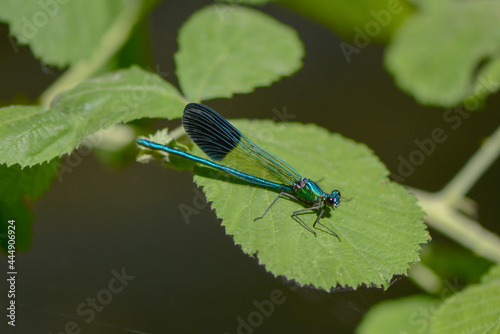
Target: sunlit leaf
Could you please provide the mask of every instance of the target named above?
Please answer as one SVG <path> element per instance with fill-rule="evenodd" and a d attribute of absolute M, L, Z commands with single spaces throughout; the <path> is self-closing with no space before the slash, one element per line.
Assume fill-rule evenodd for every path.
<path fill-rule="evenodd" d="M 354 287 L 361 285 L 387 287 L 394 275 L 405 274 L 410 264 L 419 260 L 418 252 L 421 244 L 429 241 L 429 236 L 422 221 L 423 213 L 416 203 L 416 199 L 401 186 L 388 180 L 388 171 L 367 147 L 313 125 L 289 124 L 278 124 L 268 121 L 253 122 L 245 121 L 234 121 L 235 126 L 247 134 L 259 144 L 291 165 L 305 177 L 320 181 L 320 185 L 325 191 L 340 190 L 344 199 L 340 206 L 326 215 L 322 222 L 338 234 L 342 242 L 320 228 L 315 236 L 291 217 L 293 212 L 305 207 L 291 200 L 281 199 L 273 206 L 262 220 L 255 221 L 266 209 L 277 195 L 274 191 L 250 185 L 204 166 L 195 168 L 195 182 L 201 187 L 227 232 L 245 253 L 256 256 L 261 264 L 276 276 L 281 275 L 294 280 L 303 285 L 310 285 L 328 290 L 338 285 Z M 311 212 L 300 217 L 311 226 L 318 214 Z M 197 147 L 194 154 L 203 155 Z"/>
<path fill-rule="evenodd" d="M 483 94 L 483 97 L 498 90 L 500 77 L 497 63 L 493 70 L 489 64 L 497 60 L 500 49 L 500 31 L 498 27 L 498 12 L 500 12 L 500 3 L 496 1 L 480 0 L 478 1 L 444 1 L 411 17 L 401 26 L 387 52 L 385 61 L 387 69 L 391 72 L 400 88 L 414 96 L 419 103 L 449 107 L 455 105 L 472 95 Z M 481 71 L 480 65 L 489 70 L 485 72 Z"/>
<path fill-rule="evenodd" d="M 100 130 L 106 129 L 119 122 L 127 122 L 142 117 L 178 118 L 182 113 L 185 102 L 174 86 L 161 79 L 158 75 L 133 67 L 133 68 L 112 73 L 84 82 L 72 89 L 61 94 L 50 108 L 35 106 L 13 106 L 0 109 L 0 163 L 5 163 L 9 166 L 18 162 L 21 166 L 29 166 L 52 160 L 55 157 L 71 152 L 88 136 Z"/>
<path fill-rule="evenodd" d="M 230 97 L 236 93 L 247 93 L 253 91 L 256 87 L 267 86 L 285 76 L 290 75 L 299 69 L 302 64 L 303 48 L 297 34 L 293 29 L 258 11 L 240 6 L 228 6 L 216 5 L 206 7 L 192 15 L 185 23 L 178 34 L 179 50 L 175 57 L 180 85 L 185 96 L 191 101 L 198 101 L 222 97 Z"/>
<path fill-rule="evenodd" d="M 498 297 L 500 292 L 500 266 L 496 265 L 485 276 L 480 284 L 470 286 L 456 295 L 447 299 L 441 308 L 435 313 L 431 320 L 430 333 L 448 334 L 447 333 L 459 334 L 463 333 L 474 334 L 484 333 L 491 334 L 500 332 L 500 298 Z"/>
<path fill-rule="evenodd" d="M 61 67 L 75 63 L 83 59 L 89 58 L 102 40 L 105 31 L 112 25 L 114 20 L 127 6 L 128 1 L 123 0 L 49 1 L 5 0 L 0 2 L 0 19 L 10 25 L 10 31 L 20 44 L 28 44 L 35 55 L 43 60 L 43 62 Z"/>

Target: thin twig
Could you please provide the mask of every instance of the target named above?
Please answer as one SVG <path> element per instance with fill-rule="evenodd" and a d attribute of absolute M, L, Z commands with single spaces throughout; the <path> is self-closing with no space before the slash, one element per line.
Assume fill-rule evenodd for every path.
<path fill-rule="evenodd" d="M 426 219 L 429 225 L 443 233 L 457 242 L 470 249 L 477 254 L 495 262 L 500 263 L 500 238 L 499 236 L 484 228 L 476 221 L 472 220 L 460 213 L 448 202 L 443 200 L 441 196 L 423 191 L 412 189 L 411 191 L 417 196 L 420 205 L 427 214 Z"/>
<path fill-rule="evenodd" d="M 443 201 L 452 206 L 455 206 L 455 203 L 466 195 L 470 189 L 491 165 L 497 158 L 500 154 L 500 127 L 498 127 L 494 133 L 484 143 L 465 165 L 454 177 L 437 195 L 442 198 Z"/>

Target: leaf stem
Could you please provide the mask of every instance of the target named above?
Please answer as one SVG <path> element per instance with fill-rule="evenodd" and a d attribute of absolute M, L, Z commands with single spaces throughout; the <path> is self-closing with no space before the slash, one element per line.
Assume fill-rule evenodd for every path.
<path fill-rule="evenodd" d="M 430 226 L 440 231 L 464 246 L 472 250 L 476 253 L 494 262 L 500 263 L 500 237 L 484 228 L 477 222 L 456 211 L 448 202 L 443 200 L 439 194 L 433 194 L 418 190 L 412 189 L 411 191 L 416 194 L 421 206 L 427 214 L 426 220 Z"/>
<path fill-rule="evenodd" d="M 438 294 L 443 288 L 442 278 L 430 268 L 422 263 L 416 263 L 410 267 L 409 272 L 409 276 L 411 280 L 421 288 L 421 289 L 430 294 Z"/>
<path fill-rule="evenodd" d="M 441 200 L 450 205 L 453 206 L 464 196 L 496 159 L 500 154 L 500 127 L 498 127 L 494 133 L 485 142 L 466 164 L 455 176 L 441 191 L 437 193 L 437 196 L 441 197 Z"/>
<path fill-rule="evenodd" d="M 170 132 L 169 134 L 173 140 L 177 140 L 181 137 L 186 134 L 186 133 L 182 125 L 178 127 L 171 131 Z"/>
<path fill-rule="evenodd" d="M 119 50 L 127 40 L 133 27 L 140 18 L 142 13 L 141 9 L 142 1 L 130 1 L 121 13 L 117 17 L 114 22 L 104 34 L 100 43 L 93 54 L 89 59 L 83 60 L 71 67 L 52 84 L 40 97 L 40 105 L 48 107 L 53 99 L 61 92 L 72 88 L 80 82 L 90 77 L 106 64 Z"/>

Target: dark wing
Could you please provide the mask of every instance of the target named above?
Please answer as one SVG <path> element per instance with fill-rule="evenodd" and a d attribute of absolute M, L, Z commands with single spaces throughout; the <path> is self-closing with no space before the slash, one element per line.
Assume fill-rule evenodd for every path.
<path fill-rule="evenodd" d="M 220 115 L 210 108 L 204 105 L 195 103 L 190 103 L 185 108 L 182 119 L 182 123 L 186 132 L 192 141 L 206 154 L 213 160 L 222 165 L 227 166 L 253 176 L 258 177 L 273 182 L 290 186 L 297 183 L 301 180 L 301 175 L 286 163 L 260 147 L 248 139 L 238 130 Z"/>

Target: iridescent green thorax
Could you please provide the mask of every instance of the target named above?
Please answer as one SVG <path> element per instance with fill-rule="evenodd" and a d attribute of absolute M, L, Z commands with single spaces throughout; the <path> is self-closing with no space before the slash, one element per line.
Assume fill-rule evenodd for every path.
<path fill-rule="evenodd" d="M 304 177 L 295 187 L 296 192 L 295 194 L 299 199 L 311 204 L 320 202 L 327 194 L 314 182 Z"/>
<path fill-rule="evenodd" d="M 301 181 L 294 186 L 295 193 L 294 195 L 299 199 L 307 203 L 312 204 L 324 204 L 331 207 L 338 207 L 340 200 L 341 195 L 339 191 L 335 190 L 330 194 L 325 192 L 314 182 L 304 177 Z"/>

